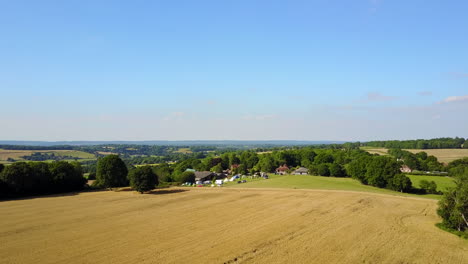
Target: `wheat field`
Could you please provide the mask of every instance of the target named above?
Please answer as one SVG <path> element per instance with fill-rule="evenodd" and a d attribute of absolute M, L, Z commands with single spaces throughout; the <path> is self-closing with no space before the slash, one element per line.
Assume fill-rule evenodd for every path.
<path fill-rule="evenodd" d="M 0 263 L 468 263 L 468 242 L 433 226 L 440 220 L 435 212 L 436 200 L 347 191 L 274 189 L 198 188 L 160 190 L 142 195 L 129 191 L 115 192 L 111 191 L 93 192 L 8 201 L 0 202 Z"/>

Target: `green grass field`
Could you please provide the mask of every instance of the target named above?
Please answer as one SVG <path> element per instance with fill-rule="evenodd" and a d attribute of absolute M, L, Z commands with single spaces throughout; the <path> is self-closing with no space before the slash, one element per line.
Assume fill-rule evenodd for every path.
<path fill-rule="evenodd" d="M 407 175 L 411 180 L 414 187 L 415 187 L 419 188 L 419 185 L 422 180 L 433 181 L 437 184 L 437 187 L 438 191 L 444 191 L 448 188 L 451 187 L 455 187 L 455 183 L 453 179 L 449 177 L 435 176 L 415 175 Z"/>
<path fill-rule="evenodd" d="M 95 155 L 87 152 L 72 150 L 10 150 L 0 149 L 0 163 L 4 163 L 8 164 L 8 158 L 11 158 L 17 161 L 26 161 L 21 156 L 28 156 L 36 152 L 39 152 L 45 154 L 53 154 L 56 156 L 69 156 L 78 158 L 82 161 L 88 160 L 92 160 L 96 159 Z M 75 159 L 67 159 L 67 161 L 72 161 Z"/>
<path fill-rule="evenodd" d="M 378 188 L 361 184 L 359 181 L 349 178 L 344 178 L 326 177 L 306 175 L 270 175 L 270 179 L 245 179 L 249 182 L 240 184 L 230 182 L 230 183 L 223 185 L 229 188 L 279 188 L 302 189 L 311 189 L 334 190 L 356 191 L 378 193 L 403 196 L 408 196 L 425 198 L 440 199 L 441 195 L 435 195 L 431 194 L 425 195 L 401 193 L 390 190 Z M 441 183 L 441 188 L 443 188 Z M 450 180 L 452 179 L 446 178 Z"/>

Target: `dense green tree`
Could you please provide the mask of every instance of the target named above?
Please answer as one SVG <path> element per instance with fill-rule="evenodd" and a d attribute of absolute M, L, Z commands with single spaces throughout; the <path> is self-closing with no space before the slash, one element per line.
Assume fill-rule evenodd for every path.
<path fill-rule="evenodd" d="M 406 175 L 402 174 L 396 174 L 391 181 L 389 185 L 390 188 L 397 191 L 404 192 L 409 192 L 412 188 L 412 183 L 411 181 Z"/>
<path fill-rule="evenodd" d="M 334 160 L 332 155 L 326 152 L 321 152 L 315 157 L 314 162 L 316 164 L 329 163 L 333 163 Z"/>
<path fill-rule="evenodd" d="M 331 163 L 329 167 L 330 175 L 336 177 L 344 177 L 345 175 L 345 173 L 341 165 L 340 165 L 336 163 Z"/>
<path fill-rule="evenodd" d="M 190 171 L 186 171 L 176 177 L 176 181 L 182 183 L 188 182 L 193 183 L 195 182 L 195 173 Z"/>
<path fill-rule="evenodd" d="M 270 154 L 262 154 L 258 163 L 258 167 L 260 171 L 265 172 L 274 172 L 276 166 L 275 162 L 273 158 Z"/>
<path fill-rule="evenodd" d="M 144 166 L 142 167 L 138 167 L 130 171 L 128 175 L 128 178 L 130 182 L 130 186 L 135 190 L 141 193 L 154 189 L 159 183 L 157 176 L 153 171 L 151 167 L 149 166 Z"/>
<path fill-rule="evenodd" d="M 365 177 L 366 177 L 368 184 L 381 188 L 386 187 L 388 183 L 390 183 L 393 178 L 396 174 L 400 173 L 400 165 L 394 158 L 383 156 L 374 156 L 371 160 L 367 165 L 367 169 Z"/>
<path fill-rule="evenodd" d="M 418 152 L 417 154 L 416 152 L 416 157 L 420 160 L 426 160 L 428 158 L 428 154 L 425 152 Z"/>
<path fill-rule="evenodd" d="M 236 169 L 236 173 L 239 174 L 247 174 L 247 167 L 246 165 L 242 163 L 242 164 L 239 165 Z"/>
<path fill-rule="evenodd" d="M 3 171 L 4 167 L 4 165 L 0 163 L 0 173 Z"/>
<path fill-rule="evenodd" d="M 456 188 L 451 188 L 446 192 L 444 194 L 442 198 L 439 202 L 439 207 L 437 213 L 442 217 L 444 226 L 460 231 L 464 231 L 468 230 L 468 175 L 464 175 L 456 179 Z"/>
<path fill-rule="evenodd" d="M 108 188 L 126 186 L 128 185 L 127 174 L 128 174 L 128 170 L 125 164 L 122 160 L 118 155 L 109 155 L 99 159 L 97 164 L 96 179 L 96 184 L 103 187 Z"/>
<path fill-rule="evenodd" d="M 39 192 L 49 192 L 54 190 L 53 186 L 54 184 L 52 176 L 50 171 L 49 164 L 45 162 L 31 162 L 29 164 L 32 170 L 32 175 L 31 175 L 34 183 L 35 189 Z"/>
<path fill-rule="evenodd" d="M 370 156 L 362 156 L 356 158 L 348 164 L 346 166 L 346 170 L 347 174 L 353 178 L 358 180 L 362 183 L 364 184 L 368 184 L 366 176 L 367 170 L 367 165 L 371 158 Z"/>
<path fill-rule="evenodd" d="M 209 170 L 216 173 L 220 173 L 223 172 L 222 164 L 220 163 L 218 163 L 218 164 L 214 166 Z"/>
<path fill-rule="evenodd" d="M 25 194 L 33 192 L 34 188 L 33 171 L 29 164 L 22 162 L 17 162 L 7 166 L 6 166 L 0 175 L 0 179 L 7 185 L 9 190 L 14 194 Z"/>
<path fill-rule="evenodd" d="M 154 167 L 153 166 L 153 171 L 157 176 L 160 182 L 172 182 L 172 169 L 169 164 L 165 163 L 162 164 Z"/>
<path fill-rule="evenodd" d="M 309 148 L 305 148 L 300 151 L 301 161 L 301 166 L 309 168 L 313 163 L 316 156 L 317 155 L 313 149 Z"/>
<path fill-rule="evenodd" d="M 329 165 L 325 163 L 322 163 L 317 165 L 317 173 L 321 176 L 330 176 L 330 174 Z"/>
<path fill-rule="evenodd" d="M 52 179 L 53 183 L 53 189 L 56 191 L 66 191 L 77 190 L 83 188 L 86 180 L 83 176 L 80 164 L 73 164 L 63 161 L 53 161 L 49 166 Z"/>

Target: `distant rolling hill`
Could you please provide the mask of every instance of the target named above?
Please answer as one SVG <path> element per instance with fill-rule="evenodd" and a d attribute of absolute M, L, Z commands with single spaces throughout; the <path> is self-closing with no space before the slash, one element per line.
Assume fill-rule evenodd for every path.
<path fill-rule="evenodd" d="M 19 141 L 6 140 L 0 141 L 0 145 L 11 145 L 34 146 L 58 146 L 69 145 L 73 146 L 94 145 L 123 144 L 146 145 L 165 145 L 178 146 L 182 145 L 185 146 L 208 145 L 243 145 L 241 146 L 250 145 L 262 145 L 283 146 L 306 145 L 335 144 L 341 144 L 346 142 L 344 141 L 306 141 L 284 140 L 212 140 L 192 140 L 170 141 L 161 140 L 149 141 Z"/>

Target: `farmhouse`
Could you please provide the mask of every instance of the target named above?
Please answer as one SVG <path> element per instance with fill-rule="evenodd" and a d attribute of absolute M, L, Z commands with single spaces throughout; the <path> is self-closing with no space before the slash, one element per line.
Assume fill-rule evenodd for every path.
<path fill-rule="evenodd" d="M 297 169 L 292 173 L 295 175 L 307 175 L 308 173 L 308 169 L 304 167 L 301 167 Z"/>
<path fill-rule="evenodd" d="M 403 165 L 400 169 L 401 172 L 406 173 L 411 173 L 412 171 L 413 170 L 406 165 Z"/>
<path fill-rule="evenodd" d="M 276 174 L 285 175 L 289 169 L 289 167 L 285 164 L 279 167 L 275 170 Z"/>

